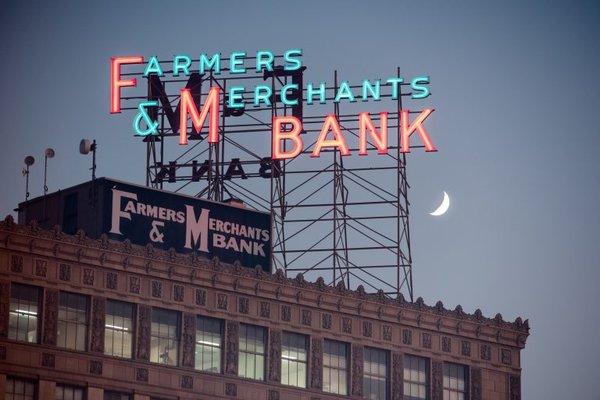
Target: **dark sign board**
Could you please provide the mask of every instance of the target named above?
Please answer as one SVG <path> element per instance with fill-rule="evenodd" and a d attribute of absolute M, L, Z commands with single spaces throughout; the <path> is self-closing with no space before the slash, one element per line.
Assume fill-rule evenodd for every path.
<path fill-rule="evenodd" d="M 43 220 L 39 216 L 42 208 L 46 218 L 62 225 L 64 230 L 84 229 L 89 236 L 98 237 L 105 232 L 111 239 L 120 240 L 129 239 L 133 244 L 144 245 L 151 243 L 156 247 L 164 249 L 174 248 L 178 252 L 195 252 L 210 258 L 216 256 L 221 260 L 228 263 L 239 261 L 243 266 L 253 268 L 259 264 L 265 271 L 270 272 L 271 243 L 271 227 L 269 214 L 230 205 L 126 183 L 105 178 L 100 179 L 47 195 L 47 199 L 39 198 L 21 204 L 19 208 L 20 222 L 27 222 L 32 219 Z"/>

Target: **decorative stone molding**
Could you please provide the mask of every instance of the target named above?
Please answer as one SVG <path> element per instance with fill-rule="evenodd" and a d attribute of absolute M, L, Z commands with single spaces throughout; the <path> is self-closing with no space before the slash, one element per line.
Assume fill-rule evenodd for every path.
<path fill-rule="evenodd" d="M 482 373 L 480 368 L 473 368 L 473 366 L 470 370 L 470 375 L 471 387 L 470 391 L 471 396 L 471 400 L 482 400 Z"/>
<path fill-rule="evenodd" d="M 471 343 L 468 341 L 465 340 L 461 341 L 461 355 L 466 357 L 470 357 L 471 355 Z"/>
<path fill-rule="evenodd" d="M 105 322 L 105 318 L 106 300 L 101 297 L 92 297 L 92 304 L 91 327 L 90 352 L 104 353 Z"/>
<path fill-rule="evenodd" d="M 403 400 L 403 354 L 394 352 L 392 354 L 392 360 L 391 383 L 391 400 Z"/>
<path fill-rule="evenodd" d="M 271 313 L 270 310 L 270 303 L 267 301 L 261 301 L 260 304 L 260 309 L 259 314 L 261 318 L 271 319 L 270 318 Z"/>
<path fill-rule="evenodd" d="M 442 351 L 445 352 L 450 353 L 451 351 L 451 338 L 447 336 L 444 336 L 443 335 L 441 345 L 442 343 Z"/>
<path fill-rule="evenodd" d="M 84 268 L 83 271 L 83 276 L 82 281 L 84 285 L 89 286 L 93 286 L 95 282 L 95 274 L 93 269 L 89 268 Z"/>
<path fill-rule="evenodd" d="M 61 263 L 59 266 L 59 280 L 67 282 L 71 280 L 71 267 L 69 264 Z"/>
<path fill-rule="evenodd" d="M 311 388 L 316 389 L 322 389 L 322 382 L 323 352 L 323 338 L 313 337 L 311 340 L 311 357 L 310 384 Z"/>
<path fill-rule="evenodd" d="M 161 298 L 162 296 L 162 282 L 154 280 L 152 280 L 151 283 L 151 293 L 152 297 L 157 298 Z"/>
<path fill-rule="evenodd" d="M 412 345 L 412 331 L 409 329 L 403 329 L 402 334 L 403 337 L 402 342 L 405 345 Z"/>
<path fill-rule="evenodd" d="M 423 348 L 431 349 L 432 344 L 431 339 L 431 334 L 426 332 L 423 332 L 421 335 L 421 344 Z"/>
<path fill-rule="evenodd" d="M 225 395 L 233 397 L 237 397 L 237 386 L 235 383 L 227 382 L 225 384 Z"/>
<path fill-rule="evenodd" d="M 348 334 L 352 334 L 352 319 L 348 317 L 342 317 L 342 332 Z"/>
<path fill-rule="evenodd" d="M 141 281 L 140 277 L 134 275 L 130 275 L 132 276 L 129 276 L 129 282 L 128 289 L 130 293 L 136 294 L 140 294 Z"/>
<path fill-rule="evenodd" d="M 206 291 L 202 289 L 196 289 L 195 294 L 195 301 L 196 305 L 201 306 L 206 306 Z"/>
<path fill-rule="evenodd" d="M 217 308 L 221 310 L 225 310 L 225 312 L 228 308 L 228 298 L 226 294 L 219 293 L 218 295 L 217 293 Z"/>
<path fill-rule="evenodd" d="M 520 376 L 516 375 L 509 375 L 509 400 L 521 400 L 521 381 Z"/>
<path fill-rule="evenodd" d="M 249 298 L 245 297 L 239 297 L 238 300 L 238 312 L 241 314 L 248 314 L 249 312 Z"/>
<path fill-rule="evenodd" d="M 441 361 L 437 361 L 433 360 L 432 363 L 432 376 L 431 380 L 432 400 L 443 400 L 443 364 Z"/>
<path fill-rule="evenodd" d="M 312 315 L 311 310 L 303 309 L 302 308 L 301 315 L 301 322 L 303 325 L 310 326 L 312 325 Z"/>
<path fill-rule="evenodd" d="M 12 254 L 10 258 L 10 271 L 14 273 L 22 273 L 23 271 L 23 257 L 19 255 L 15 254 Z"/>
<path fill-rule="evenodd" d="M 331 329 L 332 325 L 332 315 L 328 313 L 322 313 L 321 316 L 321 327 L 328 330 Z"/>
<path fill-rule="evenodd" d="M 148 382 L 149 372 L 147 368 L 137 368 L 136 371 L 136 381 L 143 382 Z"/>
<path fill-rule="evenodd" d="M 490 361 L 491 359 L 491 346 L 487 344 L 481 344 L 480 347 L 480 358 L 483 360 Z"/>
<path fill-rule="evenodd" d="M 0 338 L 7 338 L 8 334 L 9 321 L 10 299 L 10 282 L 3 279 L 0 283 Z"/>
<path fill-rule="evenodd" d="M 281 320 L 286 322 L 290 322 L 291 320 L 291 307 L 288 305 L 282 305 L 281 308 Z"/>
<path fill-rule="evenodd" d="M 34 270 L 35 276 L 46 278 L 47 276 L 47 260 L 37 259 L 35 261 L 35 272 Z"/>
<path fill-rule="evenodd" d="M 389 325 L 383 325 L 382 328 L 382 336 L 383 340 L 388 341 L 392 341 L 392 327 Z"/>
<path fill-rule="evenodd" d="M 372 333 L 373 329 L 372 322 L 368 321 L 363 321 L 362 326 L 362 333 L 364 337 L 372 337 Z"/>
<path fill-rule="evenodd" d="M 7 350 L 5 346 L 0 346 L 0 360 L 6 360 Z"/>
<path fill-rule="evenodd" d="M 187 367 L 193 368 L 195 363 L 195 352 L 196 330 L 196 315 L 194 314 L 184 313 L 183 318 L 182 346 L 182 366 Z"/>
<path fill-rule="evenodd" d="M 41 365 L 42 367 L 51 368 L 55 368 L 55 355 L 51 353 L 42 353 L 41 361 Z"/>
<path fill-rule="evenodd" d="M 238 363 L 239 334 L 239 323 L 232 321 L 226 321 L 226 338 L 225 373 L 232 375 L 237 375 Z"/>
<path fill-rule="evenodd" d="M 269 390 L 268 393 L 268 400 L 280 400 L 280 395 L 279 391 L 275 390 Z"/>
<path fill-rule="evenodd" d="M 352 359 L 351 368 L 352 372 L 351 383 L 351 393 L 353 396 L 362 397 L 363 393 L 363 379 L 364 357 L 364 347 L 361 345 L 353 344 L 351 348 L 351 361 Z"/>
<path fill-rule="evenodd" d="M 149 361 L 150 357 L 150 347 L 151 325 L 151 307 L 149 306 L 138 304 L 137 323 L 137 359 L 147 361 Z"/>
<path fill-rule="evenodd" d="M 106 288 L 112 290 L 117 290 L 118 288 L 118 274 L 115 272 L 107 272 L 106 275 Z"/>
<path fill-rule="evenodd" d="M 44 291 L 43 320 L 42 337 L 42 343 L 51 346 L 55 346 L 57 341 L 57 328 L 58 308 L 59 294 L 58 290 L 46 288 Z"/>
<path fill-rule="evenodd" d="M 512 363 L 512 354 L 510 349 L 501 348 L 501 362 L 506 365 L 511 365 Z"/>
<path fill-rule="evenodd" d="M 188 375 L 182 375 L 181 377 L 180 386 L 181 388 L 186 389 L 193 389 L 193 377 Z"/>
<path fill-rule="evenodd" d="M 282 335 L 281 331 L 277 330 L 269 330 L 269 350 L 268 373 L 268 381 L 276 383 L 280 383 L 281 379 L 281 367 Z"/>
<path fill-rule="evenodd" d="M 89 373 L 91 374 L 98 375 L 102 375 L 103 369 L 103 365 L 102 361 L 98 360 L 90 360 L 89 365 Z"/>

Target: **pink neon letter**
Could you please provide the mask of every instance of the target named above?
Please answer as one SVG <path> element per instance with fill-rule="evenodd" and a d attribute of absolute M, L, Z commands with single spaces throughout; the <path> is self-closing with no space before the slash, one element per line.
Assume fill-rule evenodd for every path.
<path fill-rule="evenodd" d="M 335 115 L 331 114 L 326 117 L 326 118 L 314 147 L 311 157 L 319 157 L 322 147 L 338 147 L 341 155 L 345 156 L 350 154 L 345 138 L 341 132 L 340 127 Z M 334 139 L 328 140 L 326 138 L 329 131 L 333 131 Z"/>
<path fill-rule="evenodd" d="M 401 153 L 409 153 L 410 151 L 409 137 L 416 130 L 424 145 L 427 152 L 435 152 L 437 149 L 431 140 L 427 132 L 422 124 L 425 120 L 434 110 L 432 109 L 424 109 L 409 127 L 409 110 L 401 110 Z"/>
<path fill-rule="evenodd" d="M 287 159 L 296 157 L 303 150 L 303 142 L 301 137 L 299 136 L 302 129 L 302 123 L 297 117 L 289 116 L 284 116 L 280 117 L 274 117 L 272 123 L 272 159 Z M 292 150 L 285 151 L 281 149 L 280 141 L 288 139 L 292 141 L 294 146 Z M 293 128 L 289 131 L 283 131 L 282 129 L 284 124 L 291 124 Z"/>
<path fill-rule="evenodd" d="M 359 114 L 359 155 L 363 156 L 367 154 L 367 129 L 370 136 L 373 140 L 374 144 L 377 149 L 378 154 L 387 154 L 388 150 L 387 112 L 383 112 L 379 114 L 380 117 L 381 131 L 378 135 L 373 124 L 369 113 L 364 112 Z"/>
<path fill-rule="evenodd" d="M 136 80 L 135 78 L 120 80 L 120 66 L 123 64 L 134 64 L 143 63 L 144 61 L 143 56 L 128 56 L 124 57 L 111 57 L 111 83 L 110 88 L 111 92 L 110 113 L 121 113 L 120 94 L 120 89 L 123 87 L 136 87 Z"/>
<path fill-rule="evenodd" d="M 197 132 L 201 131 L 207 116 L 210 112 L 208 143 L 217 143 L 219 140 L 219 129 L 220 89 L 217 85 L 210 88 L 210 89 L 202 108 L 199 112 L 194 102 L 190 89 L 181 89 L 180 104 L 180 125 L 179 123 L 180 138 L 179 145 L 185 145 L 188 143 L 187 132 L 187 114 L 189 113 L 194 127 Z"/>

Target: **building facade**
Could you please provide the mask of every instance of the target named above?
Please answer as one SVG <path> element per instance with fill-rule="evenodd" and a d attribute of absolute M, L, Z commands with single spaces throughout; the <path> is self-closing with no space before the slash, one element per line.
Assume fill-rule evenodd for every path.
<path fill-rule="evenodd" d="M 388 298 L 381 293 L 367 294 L 361 286 L 356 290 L 327 286 L 321 278 L 312 284 L 300 277 L 287 279 L 281 270 L 270 276 L 259 268 L 255 270 L 187 254 L 159 250 L 106 239 L 90 239 L 81 231 L 74 235 L 63 234 L 59 229 L 43 230 L 34 223 L 23 227 L 8 217 L 0 224 L 0 390 L 6 400 L 143 400 L 174 399 L 314 400 L 345 399 L 517 400 L 521 398 L 521 353 L 529 333 L 528 321 L 505 322 L 499 313 L 491 320 L 478 311 L 467 315 L 460 306 L 448 311 L 440 301 L 434 306 L 426 305 L 420 297 L 416 302 Z"/>

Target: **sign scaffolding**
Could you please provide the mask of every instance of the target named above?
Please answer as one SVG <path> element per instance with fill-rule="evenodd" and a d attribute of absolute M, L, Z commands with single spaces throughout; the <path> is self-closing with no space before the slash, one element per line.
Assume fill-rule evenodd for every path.
<path fill-rule="evenodd" d="M 242 200 L 247 206 L 271 213 L 272 235 L 272 268 L 282 268 L 290 277 L 300 273 L 310 280 L 322 275 L 327 284 L 357 288 L 360 284 L 368 291 L 382 291 L 393 298 L 401 294 L 413 300 L 412 263 L 410 241 L 408 188 L 406 158 L 400 143 L 403 105 L 412 98 L 411 85 L 402 82 L 395 86 L 382 84 L 376 110 L 371 103 L 369 115 L 375 125 L 385 124 L 390 132 L 386 152 L 380 152 L 372 137 L 367 138 L 366 150 L 374 156 L 361 158 L 359 107 L 364 114 L 366 104 L 354 100 L 342 105 L 340 101 L 334 101 L 342 85 L 356 93 L 364 92 L 364 84 L 353 85 L 339 79 L 337 70 L 317 103 L 303 84 L 306 66 L 290 72 L 283 68 L 283 56 L 274 56 L 273 71 L 248 69 L 242 74 L 223 67 L 217 75 L 211 70 L 182 77 L 170 70 L 173 61 L 158 61 L 164 74 L 142 74 L 139 64 L 124 66 L 121 77 L 144 77 L 147 81 L 146 91 L 139 87 L 128 89 L 127 94 L 119 96 L 124 110 L 138 110 L 141 101 L 157 105 L 148 107 L 148 116 L 157 123 L 156 133 L 139 138 L 146 146 L 146 186 L 185 193 L 215 201 Z M 198 109 L 205 104 L 210 88 L 219 87 L 219 140 L 213 144 L 189 122 L 185 128 L 189 146 L 180 146 L 175 142 L 180 136 L 179 118 L 180 88 L 188 88 Z M 296 158 L 271 159 L 271 134 L 274 117 L 294 116 L 302 122 L 301 136 L 304 146 Z M 324 123 L 325 115 L 333 115 L 348 143 L 348 154 L 342 154 L 337 147 L 323 148 L 317 158 L 313 152 Z M 228 89 L 232 85 L 250 88 L 239 92 L 245 108 L 233 107 Z M 253 88 L 258 85 L 271 86 L 269 105 L 256 101 L 256 92 Z M 291 144 L 285 139 L 280 150 L 289 151 Z M 405 116 L 422 113 L 420 109 L 411 109 Z M 291 84 L 298 90 L 281 91 Z M 400 82 L 400 69 L 394 72 Z"/>

